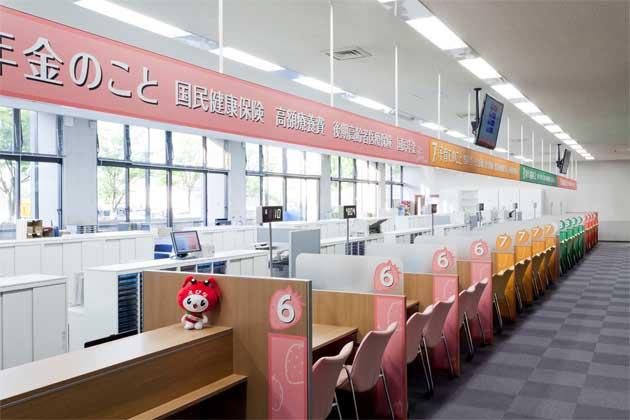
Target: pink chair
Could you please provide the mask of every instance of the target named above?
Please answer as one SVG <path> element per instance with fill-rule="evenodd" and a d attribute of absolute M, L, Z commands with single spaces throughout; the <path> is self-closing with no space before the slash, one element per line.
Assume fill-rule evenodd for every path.
<path fill-rule="evenodd" d="M 433 305 L 429 305 L 422 313 L 415 312 L 407 321 L 406 326 L 406 344 L 407 364 L 410 364 L 419 357 L 424 373 L 427 386 L 427 391 L 430 395 L 432 391 L 432 378 L 429 377 L 429 371 L 427 367 L 428 361 L 428 353 L 422 351 L 422 346 L 421 346 L 424 328 L 432 317 Z"/>
<path fill-rule="evenodd" d="M 460 306 L 459 317 L 459 325 L 464 328 L 467 343 L 469 351 L 468 360 L 473 358 L 475 351 L 471 333 L 470 320 L 477 317 L 484 346 L 485 344 L 485 336 L 478 308 L 481 297 L 488 283 L 488 279 L 484 279 L 479 282 L 462 291 L 459 296 L 460 298 L 459 302 Z"/>
<path fill-rule="evenodd" d="M 439 301 L 433 305 L 432 315 L 429 321 L 424 327 L 422 340 L 425 352 L 428 355 L 428 349 L 433 348 L 443 342 L 447 355 L 451 376 L 454 376 L 454 370 L 447 340 L 443 333 L 448 314 L 455 301 L 455 296 L 451 296 L 447 301 Z M 429 362 L 428 368 L 429 374 L 433 390 L 433 379 Z M 429 360 L 427 356 L 427 363 Z"/>
<path fill-rule="evenodd" d="M 341 414 L 336 395 L 336 384 L 340 374 L 347 359 L 352 351 L 354 343 L 349 341 L 341 350 L 337 356 L 327 357 L 322 357 L 313 365 L 312 380 L 312 419 L 325 419 L 331 411 L 332 407 L 336 407 L 340 420 Z"/>
<path fill-rule="evenodd" d="M 356 418 L 358 419 L 358 409 L 356 401 L 356 393 L 369 391 L 376 386 L 378 379 L 383 381 L 389 411 L 393 420 L 394 414 L 387 386 L 387 382 L 382 367 L 382 357 L 387 345 L 397 326 L 397 322 L 393 322 L 385 331 L 371 331 L 367 333 L 360 344 L 353 361 L 352 365 L 345 365 L 343 370 L 338 377 L 336 388 L 351 392 L 352 394 Z"/>

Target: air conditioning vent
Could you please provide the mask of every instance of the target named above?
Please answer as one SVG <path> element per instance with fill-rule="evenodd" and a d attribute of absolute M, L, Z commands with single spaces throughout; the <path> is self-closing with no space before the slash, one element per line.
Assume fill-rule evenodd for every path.
<path fill-rule="evenodd" d="M 372 55 L 361 47 L 345 47 L 343 48 L 337 49 L 333 51 L 333 55 L 334 59 L 341 61 L 356 59 L 366 58 Z M 329 56 L 330 54 L 328 50 L 322 52 Z"/>

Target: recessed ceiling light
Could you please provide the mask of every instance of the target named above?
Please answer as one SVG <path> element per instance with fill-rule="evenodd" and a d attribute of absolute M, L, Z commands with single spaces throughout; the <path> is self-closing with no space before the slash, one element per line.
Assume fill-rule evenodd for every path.
<path fill-rule="evenodd" d="M 493 150 L 496 152 L 501 153 L 506 153 L 508 152 L 507 149 L 505 149 L 501 147 L 497 147 Z"/>
<path fill-rule="evenodd" d="M 326 93 L 330 93 L 331 89 L 330 84 L 311 77 L 305 76 L 300 76 L 292 80 L 306 86 L 320 91 Z M 336 94 L 344 92 L 342 89 L 335 86 L 333 89 L 333 93 Z"/>
<path fill-rule="evenodd" d="M 422 126 L 429 129 L 437 131 L 442 131 L 445 129 L 444 127 L 432 122 L 425 122 L 420 125 Z"/>
<path fill-rule="evenodd" d="M 573 145 L 577 144 L 577 141 L 574 140 L 569 138 L 570 139 L 564 139 L 563 142 L 567 145 Z"/>
<path fill-rule="evenodd" d="M 562 130 L 560 126 L 553 124 L 555 125 L 549 125 L 545 126 L 545 129 L 552 133 L 558 133 L 562 132 Z"/>
<path fill-rule="evenodd" d="M 499 73 L 488 63 L 481 57 L 467 59 L 461 60 L 458 62 L 472 73 L 479 78 L 483 80 L 488 79 L 493 79 L 501 77 Z"/>
<path fill-rule="evenodd" d="M 496 91 L 502 96 L 506 99 L 510 100 L 524 98 L 524 95 L 515 87 L 509 83 L 503 84 L 493 85 L 492 88 Z"/>
<path fill-rule="evenodd" d="M 392 108 L 388 106 L 368 98 L 359 96 L 350 96 L 346 98 L 350 101 L 374 110 L 382 111 L 389 114 L 392 110 Z"/>
<path fill-rule="evenodd" d="M 232 47 L 223 47 L 223 53 L 224 57 L 237 62 L 256 68 L 263 71 L 270 72 L 284 70 L 284 68 L 278 65 L 268 61 L 249 54 Z M 219 55 L 221 50 L 217 48 L 211 51 L 213 53 Z"/>
<path fill-rule="evenodd" d="M 541 111 L 535 104 L 529 101 L 524 101 L 526 102 L 521 102 L 513 104 L 517 107 L 523 112 L 527 114 L 529 114 L 540 113 Z"/>
<path fill-rule="evenodd" d="M 448 50 L 466 48 L 467 46 L 463 41 L 435 16 L 425 17 L 408 20 L 405 22 L 439 48 L 443 50 Z"/>
<path fill-rule="evenodd" d="M 559 133 L 555 134 L 556 137 L 557 138 L 561 140 L 567 140 L 571 139 L 570 135 L 569 135 L 565 133 Z"/>
<path fill-rule="evenodd" d="M 448 135 L 455 138 L 464 138 L 467 136 L 462 133 L 455 130 L 447 130 L 446 133 Z"/>
<path fill-rule="evenodd" d="M 532 116 L 532 119 L 538 123 L 542 125 L 546 125 L 553 124 L 553 121 L 546 115 L 540 115 L 538 116 Z"/>
<path fill-rule="evenodd" d="M 117 20 L 143 29 L 169 38 L 185 37 L 191 34 L 177 27 L 145 15 L 106 0 L 81 0 L 74 3 L 77 5 Z"/>

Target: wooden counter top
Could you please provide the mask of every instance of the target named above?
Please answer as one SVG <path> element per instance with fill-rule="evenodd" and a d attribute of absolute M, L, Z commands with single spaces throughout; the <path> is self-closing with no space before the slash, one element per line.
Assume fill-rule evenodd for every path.
<path fill-rule="evenodd" d="M 68 383 L 98 375 L 98 373 L 117 367 L 134 364 L 143 359 L 151 358 L 203 340 L 209 340 L 230 334 L 233 329 L 226 327 L 214 326 L 200 330 L 184 330 L 180 323 L 96 346 L 40 360 L 0 371 L 0 406 L 10 402 L 16 399 L 39 393 L 49 389 L 56 388 Z"/>
<path fill-rule="evenodd" d="M 312 350 L 315 351 L 320 349 L 334 342 L 357 333 L 358 329 L 355 327 L 351 327 L 323 324 L 313 324 L 312 329 L 313 336 L 312 337 Z"/>

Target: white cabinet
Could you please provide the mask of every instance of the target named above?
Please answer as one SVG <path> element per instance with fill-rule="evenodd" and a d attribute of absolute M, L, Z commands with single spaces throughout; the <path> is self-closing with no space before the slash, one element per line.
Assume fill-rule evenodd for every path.
<path fill-rule="evenodd" d="M 135 259 L 138 261 L 150 260 L 154 258 L 153 252 L 154 250 L 154 242 L 153 237 L 139 237 L 135 239 Z"/>
<path fill-rule="evenodd" d="M 17 246 L 15 249 L 15 275 L 29 274 L 34 273 L 41 273 L 41 245 L 38 244 L 31 245 Z"/>
<path fill-rule="evenodd" d="M 120 249 L 118 240 L 106 240 L 104 245 L 103 260 L 103 265 L 112 265 L 120 263 Z"/>
<path fill-rule="evenodd" d="M 250 276 L 254 275 L 254 263 L 253 258 L 247 258 L 240 260 L 241 264 L 241 275 Z"/>
<path fill-rule="evenodd" d="M 0 278 L 0 368 L 4 369 L 66 352 L 67 348 L 66 277 L 58 276 L 39 274 L 26 275 Z"/>
<path fill-rule="evenodd" d="M 0 276 L 13 276 L 15 273 L 15 268 L 14 264 L 15 258 L 15 247 L 2 247 L 0 250 Z"/>
<path fill-rule="evenodd" d="M 33 361 L 33 342 L 32 338 L 33 332 L 33 294 L 31 289 L 3 293 L 1 296 L 2 302 L 2 368 L 4 369 Z"/>
<path fill-rule="evenodd" d="M 136 260 L 136 243 L 135 239 L 121 239 L 119 242 L 119 263 L 123 264 L 126 263 L 131 262 Z"/>
<path fill-rule="evenodd" d="M 61 284 L 39 287 L 34 288 L 32 297 L 33 307 L 33 360 L 37 360 L 66 352 L 67 338 L 66 332 L 67 328 L 65 296 L 65 286 Z"/>
<path fill-rule="evenodd" d="M 104 264 L 104 253 L 105 241 L 84 241 L 82 244 L 82 259 L 83 269 L 86 269 L 92 267 L 100 266 Z"/>
<path fill-rule="evenodd" d="M 63 274 L 63 245 L 59 244 L 46 244 L 42 246 L 42 273 L 44 274 L 59 275 Z"/>

